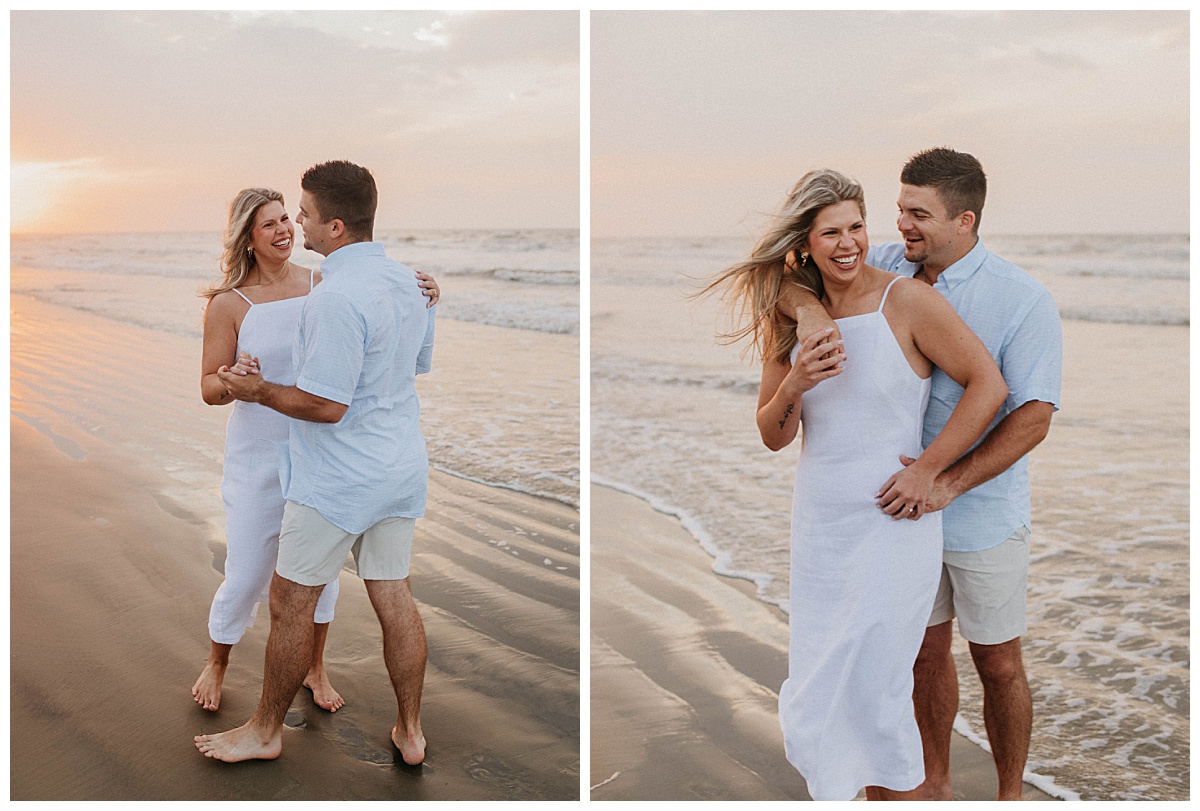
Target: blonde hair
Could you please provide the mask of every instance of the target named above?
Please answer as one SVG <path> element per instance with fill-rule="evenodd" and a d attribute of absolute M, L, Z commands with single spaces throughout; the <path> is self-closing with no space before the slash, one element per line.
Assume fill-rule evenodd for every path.
<path fill-rule="evenodd" d="M 284 198 L 280 192 L 265 188 L 248 188 L 240 191 L 230 203 L 227 224 L 224 234 L 223 252 L 220 261 L 222 280 L 199 293 L 209 299 L 223 292 L 234 289 L 243 284 L 256 263 L 253 253 L 248 250 L 258 210 L 267 203 L 275 201 L 284 204 Z"/>
<path fill-rule="evenodd" d="M 720 298 L 730 304 L 734 329 L 717 337 L 721 343 L 730 344 L 751 337 L 750 347 L 757 358 L 786 361 L 797 341 L 795 320 L 777 310 L 780 292 L 785 282 L 795 283 L 811 291 L 820 299 L 824 294 L 823 282 L 814 262 L 802 264 L 796 254 L 805 250 L 815 217 L 825 208 L 846 201 L 854 201 L 865 218 L 865 203 L 861 186 L 854 180 L 833 170 L 821 169 L 809 172 L 795 184 L 765 232 L 758 240 L 749 258 L 722 271 L 697 295 L 706 295 L 721 287 Z"/>

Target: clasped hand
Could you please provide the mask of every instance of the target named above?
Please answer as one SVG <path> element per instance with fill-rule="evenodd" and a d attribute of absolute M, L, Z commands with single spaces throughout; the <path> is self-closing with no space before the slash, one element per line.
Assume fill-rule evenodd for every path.
<path fill-rule="evenodd" d="M 259 367 L 258 358 L 244 352 L 239 352 L 236 364 L 232 368 L 223 365 L 217 371 L 218 377 L 232 396 L 239 400 L 250 402 L 256 402 L 258 393 L 263 385 L 263 381 Z"/>
<path fill-rule="evenodd" d="M 886 513 L 896 519 L 908 518 L 915 520 L 928 513 L 943 510 L 953 499 L 953 495 L 940 475 L 930 476 L 919 468 L 913 466 L 917 460 L 901 454 L 900 461 L 906 467 L 892 476 L 888 480 L 876 495 L 877 505 Z"/>
<path fill-rule="evenodd" d="M 877 504 L 884 513 L 889 515 L 894 519 L 910 518 L 916 520 L 929 511 L 927 500 L 933 488 L 936 476 L 927 472 L 913 460 L 909 459 L 904 468 L 891 476 L 876 495 Z"/>
<path fill-rule="evenodd" d="M 815 387 L 818 383 L 841 373 L 842 369 L 840 363 L 846 359 L 842 341 L 832 339 L 833 328 L 830 327 L 811 334 L 801 342 L 800 347 L 788 376 L 790 383 L 796 394 L 802 394 Z"/>

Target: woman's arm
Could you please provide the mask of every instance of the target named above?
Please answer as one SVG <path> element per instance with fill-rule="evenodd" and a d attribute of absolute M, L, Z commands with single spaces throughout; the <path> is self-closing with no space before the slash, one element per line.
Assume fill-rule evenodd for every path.
<path fill-rule="evenodd" d="M 943 429 L 915 462 L 893 475 L 877 494 L 879 506 L 893 518 L 920 517 L 937 475 L 964 453 L 984 432 L 1007 396 L 1008 389 L 998 368 L 985 347 L 941 294 L 918 282 L 914 284 L 898 284 L 893 292 L 896 308 L 906 313 L 913 341 L 918 350 L 965 390 Z M 906 510 L 909 505 L 916 505 L 916 512 L 910 515 Z"/>
<path fill-rule="evenodd" d="M 416 271 L 416 277 L 422 294 L 426 296 L 428 300 L 426 306 L 431 307 L 437 304 L 440 298 L 440 289 L 433 277 L 421 271 Z"/>
<path fill-rule="evenodd" d="M 770 359 L 764 361 L 760 387 L 756 419 L 764 445 L 775 452 L 788 445 L 795 439 L 800 423 L 801 396 L 820 382 L 842 372 L 838 364 L 844 359 L 840 341 L 833 342 L 831 328 L 812 333 L 803 341 L 794 365 Z"/>
<path fill-rule="evenodd" d="M 210 405 L 225 405 L 233 402 L 234 398 L 217 375 L 218 368 L 234 364 L 237 354 L 236 313 L 247 306 L 230 291 L 212 297 L 206 305 L 203 324 L 201 393 L 203 401 Z"/>

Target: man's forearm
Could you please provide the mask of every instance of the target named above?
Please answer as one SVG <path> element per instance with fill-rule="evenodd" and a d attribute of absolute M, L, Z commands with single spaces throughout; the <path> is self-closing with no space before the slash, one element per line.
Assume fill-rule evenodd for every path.
<path fill-rule="evenodd" d="M 798 314 L 829 317 L 820 301 L 812 291 L 795 283 L 786 281 L 781 285 L 779 300 L 776 306 L 790 317 L 796 317 Z"/>
<path fill-rule="evenodd" d="M 831 339 L 835 342 L 840 339 L 840 332 L 821 302 L 813 292 L 795 283 L 785 282 L 781 288 L 777 309 L 797 322 L 796 330 L 798 339 L 802 341 L 813 334 L 832 325 L 835 329 Z"/>
<path fill-rule="evenodd" d="M 345 413 L 347 406 L 306 392 L 294 386 L 285 386 L 264 381 L 256 397 L 257 402 L 291 418 L 314 422 L 337 423 Z"/>
<path fill-rule="evenodd" d="M 1031 400 L 1007 415 L 984 439 L 980 444 L 953 463 L 938 478 L 948 487 L 950 498 L 955 498 L 1004 472 L 1040 443 L 1048 433 L 1054 408 L 1051 403 Z"/>

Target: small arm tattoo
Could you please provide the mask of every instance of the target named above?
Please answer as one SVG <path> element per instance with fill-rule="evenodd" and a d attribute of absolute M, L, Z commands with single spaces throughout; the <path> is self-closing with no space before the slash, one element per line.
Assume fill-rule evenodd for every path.
<path fill-rule="evenodd" d="M 786 407 L 783 419 L 779 423 L 780 428 L 783 429 L 786 424 L 788 419 L 792 413 L 794 409 L 794 404 L 789 403 Z"/>

